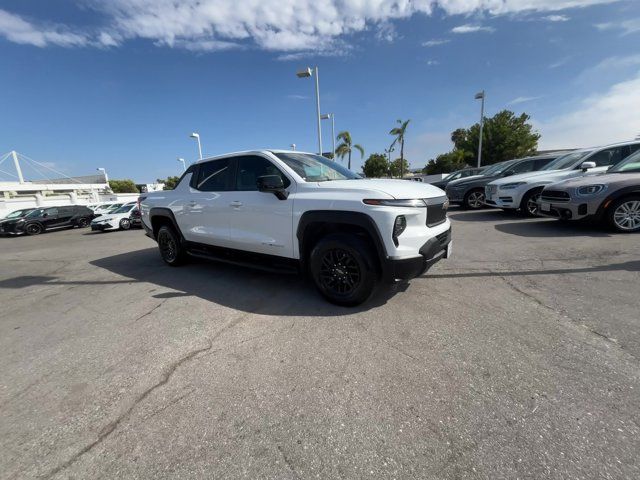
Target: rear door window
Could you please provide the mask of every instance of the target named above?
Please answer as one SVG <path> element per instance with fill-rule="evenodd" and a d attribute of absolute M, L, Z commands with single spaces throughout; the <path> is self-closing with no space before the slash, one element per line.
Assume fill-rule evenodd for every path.
<path fill-rule="evenodd" d="M 601 167 L 613 165 L 617 163 L 623 159 L 623 147 L 613 147 L 607 149 L 601 150 L 585 160 L 586 161 L 595 162 L 596 167 Z"/>
<path fill-rule="evenodd" d="M 198 164 L 198 172 L 196 181 L 194 187 L 201 191 L 226 191 L 230 190 L 233 175 L 231 170 L 232 162 L 232 158 L 223 158 L 225 159 L 214 160 Z"/>

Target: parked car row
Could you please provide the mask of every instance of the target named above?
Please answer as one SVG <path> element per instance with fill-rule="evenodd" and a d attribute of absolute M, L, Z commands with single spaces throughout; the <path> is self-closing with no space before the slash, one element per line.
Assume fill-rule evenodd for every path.
<path fill-rule="evenodd" d="M 99 209 L 93 210 L 87 206 L 80 205 L 58 206 L 22 209 L 12 212 L 0 221 L 0 235 L 37 235 L 47 231 L 78 227 L 83 228 L 90 226 L 93 231 L 118 230 L 128 230 L 134 226 L 140 226 L 140 216 L 137 201 L 124 204 L 111 204 L 103 209 L 106 213 L 101 214 Z"/>
<path fill-rule="evenodd" d="M 564 154 L 554 154 L 507 161 L 490 166 L 479 175 L 452 181 L 446 185 L 446 192 L 450 202 L 472 209 L 489 207 L 521 212 L 525 217 L 545 216 L 568 220 L 592 219 L 606 222 L 620 232 L 640 231 L 640 140 L 597 147 L 578 150 Z"/>

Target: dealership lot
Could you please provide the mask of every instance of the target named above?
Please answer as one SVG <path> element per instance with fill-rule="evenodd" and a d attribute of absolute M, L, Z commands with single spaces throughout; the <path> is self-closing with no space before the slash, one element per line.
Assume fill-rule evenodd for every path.
<path fill-rule="evenodd" d="M 356 310 L 337 307 L 322 300 L 311 285 L 294 276 L 281 276 L 205 262 L 174 269 L 162 264 L 155 244 L 138 230 L 100 234 L 76 229 L 23 238 L 0 238 L 0 407 L 0 478 L 310 478 L 626 478 L 640 477 L 640 314 L 640 236 L 615 235 L 593 227 L 537 218 L 527 220 L 499 211 L 452 211 L 454 258 L 438 263 L 427 275 L 389 293 L 381 292 Z"/>

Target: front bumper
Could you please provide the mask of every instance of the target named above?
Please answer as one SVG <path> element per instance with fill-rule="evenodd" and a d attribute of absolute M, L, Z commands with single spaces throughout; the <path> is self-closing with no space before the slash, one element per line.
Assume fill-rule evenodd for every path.
<path fill-rule="evenodd" d="M 91 226 L 91 230 L 94 231 L 102 231 L 115 229 L 117 227 L 115 227 L 109 223 L 102 223 L 96 224 L 92 223 Z"/>
<path fill-rule="evenodd" d="M 462 203 L 467 190 L 465 189 L 459 189 L 447 188 L 446 190 L 446 194 L 450 203 L 455 203 L 457 204 Z"/>
<path fill-rule="evenodd" d="M 537 201 L 538 207 L 538 215 L 542 216 L 567 220 L 579 220 L 591 217 L 595 217 L 598 213 L 598 205 L 592 204 L 585 202 L 548 202 L 541 200 Z"/>
<path fill-rule="evenodd" d="M 428 240 L 420 249 L 420 256 L 406 259 L 388 259 L 384 271 L 384 276 L 386 281 L 392 282 L 399 279 L 404 280 L 414 278 L 423 274 L 436 263 L 442 259 L 450 257 L 452 241 L 451 236 L 451 227 L 448 230 Z"/>
<path fill-rule="evenodd" d="M 520 200 L 519 196 L 514 195 L 514 191 L 512 190 L 501 191 L 495 187 L 485 186 L 485 205 L 492 207 L 506 209 L 518 209 L 520 206 Z"/>

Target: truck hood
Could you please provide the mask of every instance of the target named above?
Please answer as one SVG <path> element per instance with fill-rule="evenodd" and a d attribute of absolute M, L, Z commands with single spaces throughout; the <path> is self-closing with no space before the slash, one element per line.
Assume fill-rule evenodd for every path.
<path fill-rule="evenodd" d="M 357 180 L 342 180 L 319 182 L 317 184 L 320 189 L 331 189 L 339 191 L 355 191 L 378 192 L 392 197 L 397 199 L 432 198 L 446 195 L 443 190 L 432 185 L 420 182 L 407 180 L 381 179 L 361 179 Z"/>

